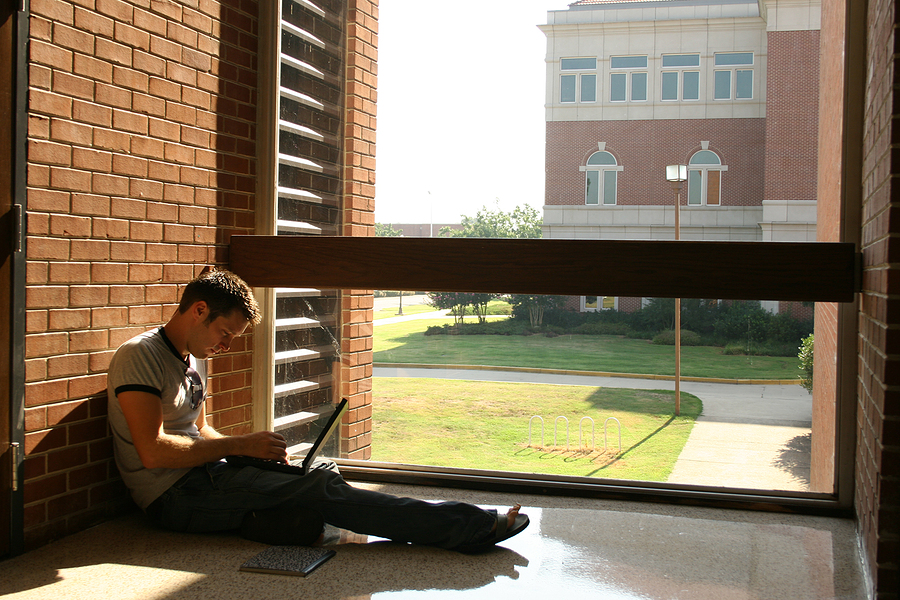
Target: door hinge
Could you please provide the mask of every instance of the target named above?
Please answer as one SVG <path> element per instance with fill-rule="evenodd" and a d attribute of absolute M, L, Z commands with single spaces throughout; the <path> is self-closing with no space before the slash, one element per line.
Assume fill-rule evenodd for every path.
<path fill-rule="evenodd" d="M 11 488 L 13 492 L 18 491 L 18 467 L 19 459 L 18 454 L 20 445 L 17 441 L 10 443 L 10 460 Z"/>

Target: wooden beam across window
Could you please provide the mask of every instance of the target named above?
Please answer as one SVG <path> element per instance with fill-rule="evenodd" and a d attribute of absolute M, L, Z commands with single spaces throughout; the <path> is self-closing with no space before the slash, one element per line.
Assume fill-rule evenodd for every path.
<path fill-rule="evenodd" d="M 850 302 L 858 288 L 858 256 L 852 243 L 662 241 L 360 237 L 235 236 L 230 239 L 230 268 L 254 287 L 313 287 L 323 289 L 367 289 L 567 295 L 604 295 L 634 297 L 665 297 L 834 302 Z"/>

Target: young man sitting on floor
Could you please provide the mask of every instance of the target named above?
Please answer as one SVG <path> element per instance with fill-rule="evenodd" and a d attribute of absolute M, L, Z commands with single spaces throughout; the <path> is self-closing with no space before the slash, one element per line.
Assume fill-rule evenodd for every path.
<path fill-rule="evenodd" d="M 135 501 L 156 524 L 171 530 L 189 532 L 213 532 L 239 529 L 249 539 L 275 544 L 309 545 L 320 539 L 325 523 L 362 534 L 468 552 L 480 552 L 522 531 L 529 522 L 516 505 L 504 515 L 460 502 L 433 503 L 354 488 L 346 483 L 336 468 L 315 468 L 304 476 L 227 463 L 223 458 L 234 454 L 286 462 L 286 442 L 280 434 L 266 431 L 224 437 L 207 423 L 205 410 L 207 358 L 228 350 L 234 339 L 260 320 L 259 308 L 248 285 L 233 273 L 215 269 L 187 284 L 176 312 L 165 325 L 137 336 L 120 346 L 111 362 L 108 374 L 109 412 L 117 466 Z"/>

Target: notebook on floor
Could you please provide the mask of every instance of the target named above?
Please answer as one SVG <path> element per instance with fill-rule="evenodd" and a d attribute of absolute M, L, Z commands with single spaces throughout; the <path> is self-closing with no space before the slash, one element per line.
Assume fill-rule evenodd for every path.
<path fill-rule="evenodd" d="M 225 458 L 231 464 L 239 466 L 253 466 L 258 468 L 304 475 L 310 471 L 315 460 L 321 452 L 325 444 L 337 428 L 342 417 L 348 409 L 348 401 L 345 397 L 337 406 L 324 427 L 304 458 L 285 463 L 277 461 L 244 456 L 229 456 Z"/>
<path fill-rule="evenodd" d="M 298 546 L 272 546 L 245 562 L 239 567 L 239 571 L 288 575 L 304 577 L 335 555 L 335 551 L 322 548 L 314 548 Z"/>

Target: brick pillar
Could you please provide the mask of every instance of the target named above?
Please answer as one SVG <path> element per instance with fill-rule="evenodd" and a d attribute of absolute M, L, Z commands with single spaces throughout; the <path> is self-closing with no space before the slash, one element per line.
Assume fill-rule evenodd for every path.
<path fill-rule="evenodd" d="M 343 208 L 343 236 L 374 236 L 375 157 L 377 29 L 378 8 L 376 0 L 350 0 L 348 8 L 345 104 L 345 150 Z M 344 290 L 342 305 L 342 351 L 341 394 L 350 400 L 348 423 L 343 426 L 341 455 L 349 458 L 365 460 L 371 457 L 372 374 L 373 290 Z"/>

